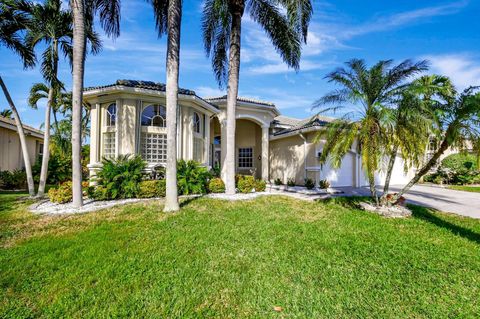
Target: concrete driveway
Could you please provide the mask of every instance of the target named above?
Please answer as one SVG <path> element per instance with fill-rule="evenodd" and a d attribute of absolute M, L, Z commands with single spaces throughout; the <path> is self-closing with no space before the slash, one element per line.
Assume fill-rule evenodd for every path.
<path fill-rule="evenodd" d="M 480 219 L 480 193 L 469 192 L 452 190 L 440 187 L 421 185 L 415 185 L 405 196 L 408 203 L 419 205 L 436 209 L 440 211 L 458 214 L 459 215 Z M 347 187 L 343 188 L 337 188 L 345 193 L 339 196 L 369 196 L 370 194 L 368 187 L 356 188 Z M 400 187 L 392 186 L 390 192 L 395 192 L 400 190 Z"/>

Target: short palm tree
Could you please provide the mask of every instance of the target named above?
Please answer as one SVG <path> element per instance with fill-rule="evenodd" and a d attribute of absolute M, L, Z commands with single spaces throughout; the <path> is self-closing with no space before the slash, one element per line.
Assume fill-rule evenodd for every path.
<path fill-rule="evenodd" d="M 415 175 L 403 189 L 394 196 L 393 201 L 396 201 L 414 185 L 437 164 L 440 157 L 450 147 L 455 147 L 460 149 L 464 149 L 470 145 L 467 144 L 473 144 L 474 150 L 478 152 L 478 145 L 480 138 L 480 87 L 471 87 L 466 89 L 461 93 L 447 98 L 445 102 L 437 101 L 434 106 L 434 110 L 436 115 L 435 119 L 438 133 L 437 137 L 440 141 L 438 148 L 436 149 L 431 158 L 427 161 L 417 170 Z"/>
<path fill-rule="evenodd" d="M 61 9 L 61 0 L 46 0 L 43 4 L 33 3 L 27 8 L 30 19 L 30 21 L 26 37 L 26 44 L 33 48 L 45 43 L 45 49 L 42 54 L 41 71 L 43 76 L 49 87 L 45 115 L 45 120 L 44 145 L 40 178 L 37 196 L 42 197 L 44 194 L 48 170 L 50 131 L 50 115 L 55 103 L 55 99 L 63 88 L 63 84 L 58 78 L 58 71 L 59 57 L 60 53 L 69 58 L 71 64 L 72 48 L 72 37 L 73 33 L 72 22 L 72 15 L 70 11 Z M 101 43 L 98 35 L 89 27 L 86 32 L 88 41 L 90 44 L 92 53 L 98 53 L 101 47 Z"/>
<path fill-rule="evenodd" d="M 1 117 L 10 118 L 12 117 L 12 113 L 13 114 L 11 109 L 2 109 L 4 110 L 0 111 L 0 115 Z"/>
<path fill-rule="evenodd" d="M 179 211 L 177 179 L 177 125 L 178 103 L 178 83 L 180 56 L 180 42 L 182 9 L 182 0 L 150 0 L 153 6 L 157 29 L 160 36 L 167 34 L 166 80 L 166 98 L 167 126 L 167 154 L 166 177 L 166 195 L 164 208 L 164 212 Z"/>
<path fill-rule="evenodd" d="M 320 112 L 336 111 L 345 108 L 347 104 L 354 109 L 340 118 L 328 124 L 324 132 L 319 135 L 318 139 L 322 136 L 327 137 L 320 159 L 324 164 L 329 159 L 334 167 L 340 167 L 343 158 L 354 145 L 361 156 L 362 166 L 366 172 L 372 196 L 378 206 L 379 202 L 375 185 L 375 172 L 380 170 L 382 161 L 386 156 L 391 137 L 390 133 L 394 125 L 394 118 L 392 114 L 392 109 L 400 94 L 405 88 L 405 81 L 414 75 L 427 69 L 426 61 L 414 63 L 408 59 L 399 64 L 392 67 L 393 60 L 380 61 L 368 69 L 364 60 L 354 59 L 346 63 L 346 68 L 340 68 L 325 76 L 329 81 L 342 87 L 325 95 L 314 103 L 314 108 L 322 108 Z"/>
<path fill-rule="evenodd" d="M 10 49 L 21 58 L 25 68 L 34 66 L 35 62 L 35 56 L 33 50 L 27 46 L 25 44 L 22 37 L 22 32 L 24 32 L 28 24 L 28 19 L 25 14 L 12 8 L 13 0 L 2 0 L 0 3 L 0 44 Z M 0 75 L 0 85 L 4 93 L 13 115 L 19 136 L 27 178 L 28 189 L 30 196 L 35 196 L 34 183 L 29 155 L 24 131 L 20 116 L 4 82 Z"/>
<path fill-rule="evenodd" d="M 221 87 L 227 85 L 226 137 L 221 141 L 226 144 L 225 162 L 222 168 L 222 177 L 225 181 L 226 193 L 231 194 L 235 193 L 235 111 L 238 94 L 241 44 L 241 24 L 243 15 L 245 11 L 249 14 L 250 18 L 261 26 L 267 34 L 277 51 L 288 66 L 298 69 L 300 60 L 302 40 L 306 42 L 308 26 L 312 13 L 312 5 L 310 0 L 281 0 L 277 1 L 259 0 L 205 0 L 203 7 L 203 14 L 202 23 L 204 43 L 207 55 L 211 56 L 213 69 L 217 80 Z"/>
<path fill-rule="evenodd" d="M 115 37 L 119 36 L 120 30 L 119 22 L 120 20 L 120 0 L 70 0 L 70 7 L 72 11 L 73 19 L 73 46 L 72 63 L 73 67 L 72 76 L 72 187 L 73 203 L 74 207 L 79 207 L 83 206 L 82 189 L 82 165 L 81 161 L 82 141 L 81 123 L 82 119 L 83 91 L 84 73 L 86 49 L 86 33 L 93 25 L 94 15 L 98 14 L 100 19 L 100 23 L 107 35 Z"/>

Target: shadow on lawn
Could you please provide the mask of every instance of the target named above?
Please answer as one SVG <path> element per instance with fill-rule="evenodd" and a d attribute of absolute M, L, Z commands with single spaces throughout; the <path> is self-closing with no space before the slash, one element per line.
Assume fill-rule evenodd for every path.
<path fill-rule="evenodd" d="M 409 207 L 413 213 L 413 217 L 423 220 L 445 229 L 449 231 L 453 234 L 462 237 L 478 244 L 480 244 L 480 234 L 477 233 L 467 228 L 454 224 L 439 217 L 433 214 L 431 209 L 425 207 L 409 205 Z"/>

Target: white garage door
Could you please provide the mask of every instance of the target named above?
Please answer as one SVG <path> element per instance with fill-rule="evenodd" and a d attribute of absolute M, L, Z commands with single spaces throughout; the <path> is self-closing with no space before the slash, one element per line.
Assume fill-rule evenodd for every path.
<path fill-rule="evenodd" d="M 349 153 L 342 159 L 341 167 L 335 170 L 328 164 L 324 165 L 320 175 L 321 179 L 327 179 L 330 183 L 332 187 L 354 186 L 355 176 L 355 169 L 354 171 L 355 164 L 355 160 L 354 154 Z"/>

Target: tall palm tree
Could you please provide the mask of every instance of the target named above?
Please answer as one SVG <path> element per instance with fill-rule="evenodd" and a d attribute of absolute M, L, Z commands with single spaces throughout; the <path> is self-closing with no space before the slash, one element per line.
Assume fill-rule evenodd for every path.
<path fill-rule="evenodd" d="M 238 94 L 241 44 L 241 23 L 245 9 L 250 17 L 262 27 L 271 40 L 275 48 L 287 65 L 297 70 L 299 66 L 302 39 L 306 43 L 309 22 L 312 14 L 312 5 L 310 0 L 280 0 L 276 1 L 260 0 L 205 0 L 203 8 L 202 24 L 204 43 L 207 56 L 211 56 L 213 69 L 217 80 L 221 87 L 227 84 L 226 138 L 221 141 L 226 144 L 225 162 L 222 170 L 227 194 L 235 194 L 235 111 Z"/>
<path fill-rule="evenodd" d="M 166 194 L 164 212 L 179 211 L 177 181 L 177 125 L 178 103 L 178 81 L 180 57 L 180 42 L 182 9 L 182 0 L 150 0 L 153 6 L 157 29 L 160 36 L 167 32 L 166 80 L 166 101 L 167 123 L 167 154 L 166 177 Z"/>
<path fill-rule="evenodd" d="M 334 167 L 339 167 L 343 158 L 356 142 L 356 147 L 362 158 L 362 165 L 366 172 L 372 196 L 378 206 L 379 200 L 375 186 L 375 172 L 379 170 L 381 162 L 386 155 L 386 150 L 391 137 L 390 133 L 394 124 L 392 113 L 392 107 L 399 95 L 405 87 L 405 80 L 418 73 L 427 69 L 426 61 L 414 63 L 408 59 L 392 68 L 393 60 L 380 61 L 368 69 L 364 60 L 354 59 L 346 63 L 346 68 L 340 68 L 325 76 L 329 81 L 342 87 L 329 93 L 314 103 L 314 108 L 323 108 L 320 112 L 336 111 L 345 108 L 345 104 L 350 104 L 354 109 L 340 118 L 327 125 L 326 130 L 319 136 L 327 136 L 320 160 L 324 163 L 329 159 Z"/>
<path fill-rule="evenodd" d="M 37 196 L 41 198 L 44 194 L 48 171 L 50 130 L 50 116 L 52 108 L 55 103 L 55 99 L 63 87 L 62 83 L 58 78 L 59 52 L 63 53 L 64 56 L 69 58 L 71 64 L 72 48 L 72 37 L 73 33 L 72 24 L 72 15 L 70 11 L 61 9 L 61 0 L 47 0 L 42 4 L 31 4 L 29 8 L 29 14 L 31 19 L 26 37 L 26 41 L 28 45 L 34 48 L 41 44 L 46 44 L 45 50 L 42 54 L 41 72 L 49 87 L 45 115 L 45 124 L 42 164 L 41 168 L 40 179 Z M 102 46 L 99 37 L 91 28 L 87 28 L 86 33 L 88 42 L 90 43 L 92 53 L 97 54 Z"/>
<path fill-rule="evenodd" d="M 72 185 L 73 203 L 74 207 L 79 207 L 83 206 L 82 190 L 82 169 L 81 158 L 82 140 L 81 123 L 82 119 L 83 89 L 84 71 L 86 51 L 86 30 L 93 27 L 94 14 L 98 14 L 100 19 L 100 23 L 105 32 L 110 36 L 117 37 L 120 32 L 120 0 L 70 0 L 70 6 L 73 16 L 73 56 L 72 63 L 73 67 L 72 76 L 72 176 Z"/>
<path fill-rule="evenodd" d="M 440 102 L 435 103 L 436 124 L 439 132 L 437 136 L 440 140 L 439 146 L 428 161 L 426 161 L 422 167 L 416 171 L 415 175 L 403 189 L 394 196 L 392 200 L 395 202 L 404 194 L 435 166 L 443 153 L 450 147 L 454 146 L 464 150 L 467 147 L 469 142 L 473 142 L 474 147 L 478 147 L 478 142 L 480 139 L 480 87 L 471 87 L 466 89 L 460 94 L 455 94 L 452 98 L 448 98 L 444 103 Z"/>
<path fill-rule="evenodd" d="M 13 1 L 9 0 L 4 0 L 0 2 L 0 45 L 3 45 L 19 55 L 23 63 L 25 68 L 34 66 L 35 62 L 35 56 L 33 51 L 25 45 L 21 35 L 28 23 L 28 17 L 24 14 L 12 8 Z M 31 165 L 24 131 L 20 116 L 3 80 L 0 75 L 0 84 L 13 114 L 19 136 L 27 178 L 28 190 L 31 197 L 35 195 L 33 175 L 32 174 Z"/>

